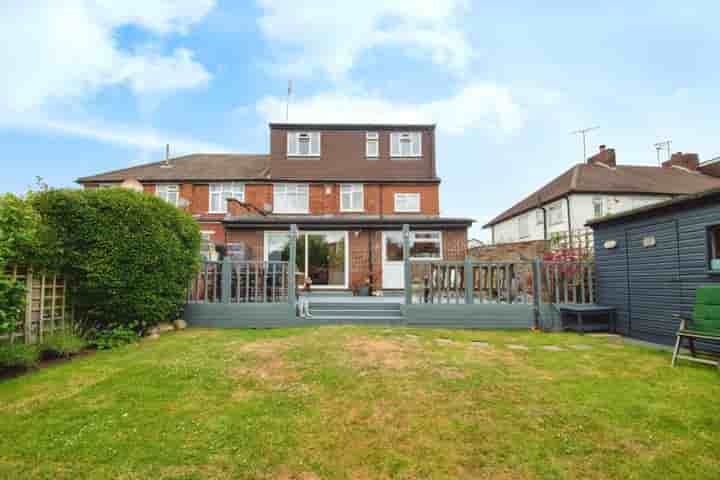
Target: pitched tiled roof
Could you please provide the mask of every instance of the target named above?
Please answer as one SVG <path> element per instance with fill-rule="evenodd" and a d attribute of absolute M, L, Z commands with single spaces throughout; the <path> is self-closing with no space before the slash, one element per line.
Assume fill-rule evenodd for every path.
<path fill-rule="evenodd" d="M 720 187 L 720 178 L 678 168 L 666 167 L 620 165 L 612 168 L 603 165 L 577 164 L 541 188 L 491 220 L 484 227 L 489 227 L 570 193 L 650 194 L 678 195 L 696 193 L 708 189 Z"/>
<path fill-rule="evenodd" d="M 168 168 L 164 161 L 141 165 L 85 177 L 78 178 L 77 183 L 110 182 L 122 181 L 128 178 L 132 178 L 142 181 L 219 180 L 260 180 L 269 178 L 270 155 L 234 154 L 194 154 L 170 159 Z"/>

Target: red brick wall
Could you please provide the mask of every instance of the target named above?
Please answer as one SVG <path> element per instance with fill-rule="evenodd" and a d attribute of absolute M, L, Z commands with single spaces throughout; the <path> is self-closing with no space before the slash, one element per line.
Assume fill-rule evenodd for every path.
<path fill-rule="evenodd" d="M 264 233 L 261 231 L 229 230 L 227 233 L 227 239 L 228 243 L 244 243 L 249 248 L 250 258 L 252 260 L 264 260 Z"/>
<path fill-rule="evenodd" d="M 531 260 L 537 257 L 543 257 L 545 251 L 549 250 L 548 243 L 542 240 L 537 241 L 519 242 L 494 245 L 490 245 L 473 248 L 469 253 L 474 259 L 482 261 L 524 261 Z"/>
<path fill-rule="evenodd" d="M 360 231 L 357 235 L 352 230 L 349 234 L 350 252 L 350 256 L 349 260 L 350 268 L 349 284 L 350 288 L 364 285 L 366 280 L 370 277 L 370 247 L 372 250 L 372 267 L 373 283 L 375 288 L 381 288 L 382 264 L 382 245 L 381 232 L 373 231 Z M 371 243 L 371 247 L 367 244 L 369 239 Z"/>
<path fill-rule="evenodd" d="M 467 233 L 465 229 L 455 229 L 451 230 L 447 230 L 443 232 L 443 256 L 444 260 L 459 261 L 464 260 L 467 254 Z"/>

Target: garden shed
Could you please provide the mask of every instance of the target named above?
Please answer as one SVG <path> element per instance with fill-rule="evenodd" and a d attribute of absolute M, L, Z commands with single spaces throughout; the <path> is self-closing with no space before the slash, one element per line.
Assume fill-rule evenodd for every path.
<path fill-rule="evenodd" d="M 653 205 L 590 221 L 588 225 L 594 230 L 598 303 L 615 307 L 617 311 L 617 324 L 619 332 L 629 336 L 658 343 L 672 344 L 680 322 L 672 318 L 673 313 L 691 315 L 697 288 L 709 284 L 720 284 L 720 189 L 712 189 L 701 193 L 680 197 Z"/>

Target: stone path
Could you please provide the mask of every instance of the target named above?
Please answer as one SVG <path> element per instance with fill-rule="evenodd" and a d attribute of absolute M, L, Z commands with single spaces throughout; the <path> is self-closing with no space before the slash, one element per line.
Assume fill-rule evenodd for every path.
<path fill-rule="evenodd" d="M 533 346 L 532 349 L 538 348 L 546 351 L 553 352 L 582 351 L 592 350 L 593 346 L 585 344 L 573 344 L 564 346 L 552 345 Z M 531 350 L 530 346 L 517 343 L 504 343 L 505 347 L 512 350 L 527 351 Z M 476 348 L 493 348 L 489 342 L 478 340 L 471 340 L 470 345 Z M 446 338 L 435 338 L 434 343 L 443 345 L 456 344 L 454 340 Z M 623 344 L 618 342 L 614 342 L 603 345 L 610 348 L 619 349 L 625 348 Z M 604 337 L 609 339 L 616 338 L 621 338 L 615 334 L 595 334 L 596 337 Z M 405 337 L 413 340 L 417 340 L 421 337 L 413 334 L 406 334 Z"/>
<path fill-rule="evenodd" d="M 513 344 L 509 344 L 506 346 L 510 349 L 517 350 L 526 350 L 530 349 L 525 345 Z"/>

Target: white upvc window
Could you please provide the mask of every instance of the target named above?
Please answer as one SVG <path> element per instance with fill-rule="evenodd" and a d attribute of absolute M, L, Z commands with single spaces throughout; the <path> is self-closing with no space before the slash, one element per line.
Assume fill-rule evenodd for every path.
<path fill-rule="evenodd" d="M 366 132 L 366 157 L 371 158 L 377 158 L 379 154 L 379 136 L 378 132 Z"/>
<path fill-rule="evenodd" d="M 529 214 L 522 214 L 518 219 L 519 238 L 522 239 L 529 237 Z"/>
<path fill-rule="evenodd" d="M 175 206 L 179 206 L 179 185 L 175 184 L 156 184 L 156 195 L 167 202 Z"/>
<path fill-rule="evenodd" d="M 420 212 L 420 193 L 395 193 L 394 198 L 394 208 L 395 212 L 404 213 L 416 213 Z"/>
<path fill-rule="evenodd" d="M 364 210 L 364 195 L 363 184 L 341 184 L 340 189 L 340 210 L 344 212 L 360 212 Z"/>
<path fill-rule="evenodd" d="M 227 199 L 234 198 L 240 201 L 244 201 L 244 184 L 236 182 L 230 182 L 226 183 L 213 183 L 209 185 L 209 202 L 210 208 L 209 213 L 227 213 Z"/>
<path fill-rule="evenodd" d="M 548 208 L 548 212 L 549 220 L 550 225 L 556 225 L 564 223 L 563 220 L 563 210 L 561 204 L 557 204 Z"/>
<path fill-rule="evenodd" d="M 391 157 L 420 157 L 422 154 L 422 136 L 421 132 L 393 132 L 391 135 Z"/>
<path fill-rule="evenodd" d="M 604 204 L 603 197 L 597 196 L 592 198 L 594 199 L 592 201 L 593 205 L 593 212 L 594 218 L 596 218 L 604 216 L 605 212 L 604 211 Z"/>
<path fill-rule="evenodd" d="M 316 131 L 310 132 L 287 132 L 287 153 L 288 157 L 311 157 L 320 156 L 320 132 Z"/>
<path fill-rule="evenodd" d="M 544 214 L 543 210 L 540 209 L 536 210 L 536 225 L 542 226 L 543 225 L 544 225 L 545 218 L 544 220 Z"/>
<path fill-rule="evenodd" d="M 442 236 L 441 232 L 433 231 L 419 231 L 412 233 L 412 237 L 410 251 L 410 257 L 415 259 L 430 260 L 442 260 Z"/>
<path fill-rule="evenodd" d="M 309 188 L 308 184 L 285 183 L 274 184 L 273 189 L 273 198 L 274 204 L 273 209 L 274 213 L 301 214 L 305 214 L 309 213 Z"/>

